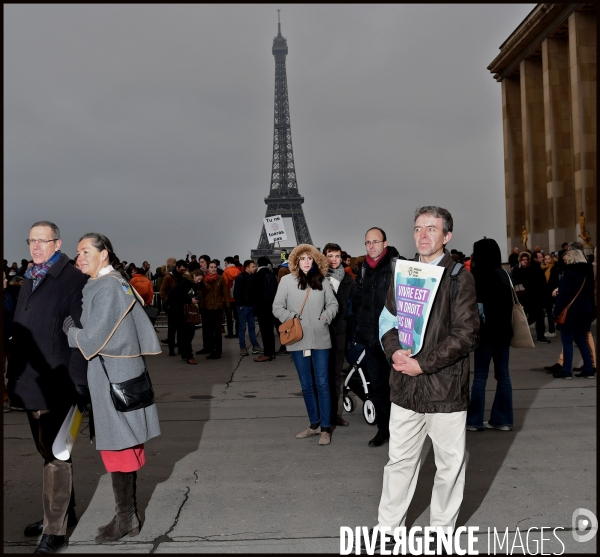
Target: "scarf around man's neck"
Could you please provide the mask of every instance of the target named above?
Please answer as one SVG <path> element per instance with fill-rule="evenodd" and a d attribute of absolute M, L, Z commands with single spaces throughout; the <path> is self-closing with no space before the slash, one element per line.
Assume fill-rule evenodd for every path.
<path fill-rule="evenodd" d="M 387 254 L 388 248 L 386 247 L 379 258 L 377 260 L 373 260 L 368 253 L 365 260 L 371 269 L 375 269 L 379 263 L 383 260 L 386 254 Z"/>
<path fill-rule="evenodd" d="M 338 268 L 334 269 L 330 267 L 329 268 L 327 273 L 327 277 L 332 277 L 339 281 L 341 283 L 344 278 L 345 274 L 345 272 L 344 268 L 340 265 Z"/>
<path fill-rule="evenodd" d="M 57 250 L 48 261 L 42 263 L 38 265 L 35 264 L 27 270 L 24 276 L 29 279 L 33 280 L 32 292 L 46 275 L 51 266 L 59 260 L 62 254 L 60 250 Z"/>

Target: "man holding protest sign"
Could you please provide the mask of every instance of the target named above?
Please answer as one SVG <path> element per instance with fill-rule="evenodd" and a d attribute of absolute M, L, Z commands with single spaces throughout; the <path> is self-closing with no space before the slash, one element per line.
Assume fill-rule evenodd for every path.
<path fill-rule="evenodd" d="M 380 338 L 385 354 L 393 368 L 390 375 L 391 401 L 389 460 L 384 469 L 383 485 L 378 514 L 379 528 L 403 526 L 417 482 L 421 451 L 427 434 L 432 441 L 437 469 L 431 498 L 430 526 L 454 527 L 462 502 L 465 477 L 465 447 L 466 413 L 469 401 L 469 352 L 475 349 L 478 341 L 479 319 L 474 280 L 470 273 L 461 271 L 445 248 L 452 236 L 453 220 L 449 212 L 441 207 L 427 206 L 417 210 L 415 215 L 414 238 L 419 255 L 415 262 L 397 262 L 395 280 L 391 281 L 380 320 Z M 429 266 L 442 267 L 441 279 L 431 280 L 435 287 L 431 289 L 412 287 L 416 277 L 426 277 Z M 419 318 L 426 316 L 422 331 L 417 331 L 412 319 L 403 317 L 412 313 Z M 402 284 L 400 268 L 410 263 L 411 278 Z M 416 329 L 407 334 L 406 324 Z M 418 346 L 412 343 L 420 336 Z"/>

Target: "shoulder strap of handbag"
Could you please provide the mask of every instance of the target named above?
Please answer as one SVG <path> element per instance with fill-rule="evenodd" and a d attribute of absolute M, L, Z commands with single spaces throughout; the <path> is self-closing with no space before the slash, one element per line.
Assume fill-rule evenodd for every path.
<path fill-rule="evenodd" d="M 573 299 L 565 308 L 567 311 L 574 302 L 581 292 L 585 284 L 586 280 L 587 277 L 584 277 L 584 280 L 582 284 L 577 293 Z"/>
<path fill-rule="evenodd" d="M 450 276 L 451 280 L 451 301 L 454 301 L 456 297 L 458 276 L 464 266 L 461 263 L 457 262 L 453 268 Z"/>
<path fill-rule="evenodd" d="M 301 315 L 306 302 L 310 291 L 310 287 L 307 287 L 307 291 L 302 305 L 300 311 L 298 315 L 299 316 Z"/>
<path fill-rule="evenodd" d="M 513 299 L 513 307 L 519 304 L 518 298 L 514 289 L 514 287 L 509 273 L 505 270 L 506 273 L 508 277 L 511 288 L 512 295 Z"/>

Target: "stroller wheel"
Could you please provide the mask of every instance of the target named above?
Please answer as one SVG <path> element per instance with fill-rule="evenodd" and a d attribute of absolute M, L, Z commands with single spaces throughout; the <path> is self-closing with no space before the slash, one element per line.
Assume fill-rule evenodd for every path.
<path fill-rule="evenodd" d="M 363 415 L 365 420 L 368 424 L 373 425 L 375 421 L 376 417 L 376 413 L 375 408 L 373 403 L 370 399 L 364 400 L 363 409 Z"/>
<path fill-rule="evenodd" d="M 353 399 L 348 395 L 345 395 L 343 401 L 344 410 L 349 413 L 353 412 L 355 408 L 355 403 Z"/>

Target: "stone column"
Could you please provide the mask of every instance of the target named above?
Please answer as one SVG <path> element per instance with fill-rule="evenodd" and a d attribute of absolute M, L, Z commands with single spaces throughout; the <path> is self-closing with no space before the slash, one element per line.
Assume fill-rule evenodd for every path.
<path fill-rule="evenodd" d="M 505 189 L 507 233 L 507 250 L 509 254 L 516 245 L 522 250 L 521 235 L 521 227 L 526 222 L 523 170 L 523 142 L 522 127 L 520 81 L 519 76 L 504 78 L 501 83 L 502 87 L 502 105 L 504 149 Z"/>
<path fill-rule="evenodd" d="M 568 38 L 569 44 L 570 77 L 572 112 L 573 156 L 576 219 L 572 238 L 581 240 L 578 236 L 580 232 L 578 224 L 579 212 L 584 211 L 586 219 L 586 227 L 592 237 L 592 244 L 597 245 L 596 210 L 596 20 L 594 12 L 576 11 L 569 16 L 568 23 L 569 34 Z"/>
<path fill-rule="evenodd" d="M 544 100 L 543 91 L 542 60 L 538 57 L 524 60 L 520 62 L 521 85 L 521 104 L 523 131 L 523 158 L 526 224 L 529 235 L 528 247 L 532 250 L 535 245 L 540 245 L 543 249 L 548 250 L 548 235 L 549 223 L 547 191 L 544 118 Z"/>
<path fill-rule="evenodd" d="M 542 42 L 542 56 L 545 134 L 547 193 L 548 204 L 547 209 L 549 220 L 548 238 L 550 251 L 559 250 L 562 243 L 566 241 L 572 241 L 572 224 L 576 222 L 572 163 L 571 110 L 569 72 L 569 46 L 567 37 L 550 37 Z"/>

